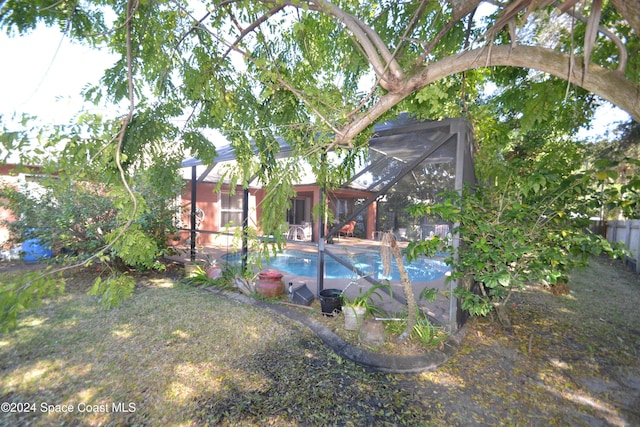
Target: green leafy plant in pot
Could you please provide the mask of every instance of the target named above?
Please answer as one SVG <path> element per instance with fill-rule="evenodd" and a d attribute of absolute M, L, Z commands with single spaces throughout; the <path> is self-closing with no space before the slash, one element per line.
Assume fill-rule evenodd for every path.
<path fill-rule="evenodd" d="M 343 291 L 343 302 L 342 310 L 345 317 L 345 330 L 357 330 L 366 316 L 383 315 L 384 313 L 382 309 L 375 304 L 374 297 L 377 297 L 382 303 L 383 297 L 378 291 L 382 289 L 387 289 L 391 297 L 392 291 L 390 284 L 383 284 L 379 283 L 372 286 L 363 292 L 363 288 L 359 288 L 358 295 L 352 298 L 347 297 Z M 357 282 L 352 281 L 345 290 L 352 284 Z"/>
<path fill-rule="evenodd" d="M 194 261 L 187 261 L 184 266 L 185 277 L 190 278 L 197 275 L 206 275 L 205 267 L 206 265 L 204 261 L 198 259 Z"/>

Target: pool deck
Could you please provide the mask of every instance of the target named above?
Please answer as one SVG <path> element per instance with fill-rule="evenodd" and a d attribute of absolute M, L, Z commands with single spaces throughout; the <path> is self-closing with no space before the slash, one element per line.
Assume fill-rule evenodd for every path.
<path fill-rule="evenodd" d="M 434 302 L 427 302 L 423 300 L 418 300 L 418 305 L 434 320 L 446 325 L 450 323 L 450 302 L 448 296 L 450 289 L 444 277 L 428 282 L 412 282 L 412 286 L 416 299 L 424 289 L 434 288 L 438 290 L 438 296 Z M 326 249 L 335 252 L 346 252 L 352 254 L 370 251 L 379 251 L 382 242 L 378 241 L 344 237 L 339 240 L 335 238 L 334 243 L 326 245 Z M 392 293 L 396 298 L 392 298 L 382 292 L 378 292 L 383 296 L 383 301 L 379 303 L 377 298 L 374 302 L 392 317 L 397 313 L 407 309 L 404 303 L 404 291 L 400 281 L 391 281 Z M 332 279 L 324 278 L 323 289 L 336 289 L 345 290 L 346 297 L 355 297 L 360 289 L 364 292 L 371 284 L 362 278 L 350 286 L 351 279 Z M 283 281 L 287 284 L 292 283 L 294 288 L 304 285 L 317 297 L 319 292 L 317 277 L 295 276 L 268 266 L 265 271 L 278 271 L 284 274 Z M 211 257 L 221 261 L 225 255 L 238 252 L 237 248 L 218 245 L 210 245 L 200 250 L 196 258 L 203 259 Z M 317 253 L 318 249 L 316 243 L 288 242 L 285 249 Z M 189 248 L 176 248 L 180 253 L 168 258 L 174 261 L 184 263 L 189 259 Z M 407 242 L 398 242 L 399 247 L 406 247 Z"/>

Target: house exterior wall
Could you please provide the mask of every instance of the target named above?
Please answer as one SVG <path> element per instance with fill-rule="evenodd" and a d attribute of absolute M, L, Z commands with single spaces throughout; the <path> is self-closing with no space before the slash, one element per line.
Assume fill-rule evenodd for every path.
<path fill-rule="evenodd" d="M 9 228 L 3 224 L 6 222 L 11 222 L 17 219 L 13 212 L 7 208 L 7 199 L 0 199 L 0 249 L 9 249 L 9 241 L 12 237 Z M 18 166 L 10 164 L 0 165 L 0 186 L 10 185 L 17 189 L 19 177 L 16 170 Z"/>
<path fill-rule="evenodd" d="M 196 207 L 202 209 L 205 213 L 205 217 L 199 228 L 200 232 L 197 239 L 197 245 L 215 245 L 220 238 L 218 233 L 225 233 L 233 230 L 225 230 L 220 225 L 221 200 L 216 189 L 217 183 L 198 183 L 196 189 Z M 297 195 L 296 199 L 305 199 L 305 221 L 312 221 L 312 241 L 317 243 L 319 239 L 320 226 L 319 221 L 313 221 L 313 210 L 321 201 L 321 191 L 318 185 L 311 184 L 296 186 Z M 171 241 L 172 245 L 181 246 L 187 244 L 190 237 L 190 232 L 191 192 L 192 181 L 188 180 L 181 194 L 181 230 L 175 240 Z M 260 188 L 250 189 L 249 204 L 249 224 L 258 230 L 258 234 L 262 234 L 259 219 L 262 215 L 265 198 L 265 191 Z M 368 207 L 365 215 L 366 219 L 365 238 L 375 238 L 377 204 L 374 202 Z M 329 199 L 338 198 L 353 198 L 364 199 L 372 197 L 372 193 L 356 190 L 344 189 L 329 192 Z M 229 187 L 222 186 L 221 192 L 229 192 Z M 243 190 L 237 186 L 236 193 L 241 194 Z M 328 232 L 329 227 L 325 225 L 324 235 Z"/>
<path fill-rule="evenodd" d="M 198 229 L 197 245 L 216 245 L 220 240 L 220 233 L 225 233 L 225 245 L 227 233 L 233 233 L 234 229 L 227 229 L 221 226 L 221 210 L 222 204 L 220 195 L 217 191 L 217 184 L 213 183 L 198 183 L 196 186 L 196 207 L 204 210 L 204 218 Z M 182 229 L 175 240 L 171 241 L 172 245 L 179 246 L 187 244 L 190 237 L 191 217 L 190 219 L 191 207 L 192 182 L 188 180 L 181 194 L 180 204 L 181 208 L 180 228 Z M 258 210 L 256 207 L 256 201 L 259 197 L 256 195 L 263 190 L 251 189 L 249 197 L 249 224 L 256 227 L 257 221 Z M 231 190 L 229 186 L 221 186 L 221 193 L 227 193 Z M 235 189 L 236 194 L 242 194 L 243 188 L 239 186 Z"/>
<path fill-rule="evenodd" d="M 0 249 L 8 249 L 9 240 L 12 236 L 8 228 L 3 224 L 6 222 L 11 222 L 16 220 L 15 215 L 8 209 L 4 205 L 6 204 L 6 200 L 0 198 Z"/>
<path fill-rule="evenodd" d="M 377 207 L 377 202 L 374 202 L 367 207 L 367 217 L 366 238 L 368 239 L 375 240 L 378 236 L 376 235 Z"/>

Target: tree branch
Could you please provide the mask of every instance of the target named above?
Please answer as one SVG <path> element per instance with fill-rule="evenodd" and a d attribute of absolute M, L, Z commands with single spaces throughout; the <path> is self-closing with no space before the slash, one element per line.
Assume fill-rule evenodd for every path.
<path fill-rule="evenodd" d="M 133 208 L 131 216 L 127 221 L 116 237 L 109 245 L 115 244 L 127 230 L 134 220 L 138 208 L 137 199 L 135 195 L 127 182 L 126 175 L 121 162 L 122 149 L 127 128 L 133 117 L 135 106 L 133 75 L 132 31 L 132 19 L 139 5 L 138 0 L 129 0 L 128 5 L 126 32 L 126 46 L 127 74 L 129 97 L 129 108 L 127 116 L 122 121 L 121 130 L 119 134 L 115 160 L 124 187 L 131 198 L 133 204 Z"/>
<path fill-rule="evenodd" d="M 345 24 L 351 31 L 363 48 L 372 64 L 382 78 L 382 82 L 388 81 L 386 70 L 390 71 L 396 81 L 401 81 L 404 76 L 403 71 L 393 57 L 387 46 L 376 32 L 358 18 L 345 12 L 327 0 L 311 0 L 310 3 L 317 2 L 319 10 L 337 18 Z M 385 63 L 380 62 L 380 56 L 382 59 Z M 396 83 L 392 81 L 388 83 Z"/>
<path fill-rule="evenodd" d="M 380 85 L 387 90 L 392 92 L 398 89 L 404 77 L 404 73 L 384 42 L 377 33 L 362 21 L 356 17 L 344 11 L 329 1 L 325 0 L 308 0 L 306 3 L 309 9 L 335 17 L 343 23 L 351 32 L 359 44 L 380 80 Z M 263 0 L 263 3 L 271 3 L 279 5 L 285 5 L 297 8 L 301 8 L 300 1 L 288 0 Z"/>
<path fill-rule="evenodd" d="M 599 25 L 598 31 L 610 39 L 616 46 L 619 52 L 620 57 L 619 62 L 617 70 L 623 73 L 626 68 L 628 61 L 628 54 L 623 42 L 620 39 L 620 38 L 611 31 Z M 587 18 L 578 13 L 573 11 L 572 9 L 568 9 L 565 13 L 586 24 L 588 22 Z M 555 4 L 556 7 L 560 8 L 561 3 L 556 1 Z"/>
<path fill-rule="evenodd" d="M 238 36 L 234 42 L 230 44 L 225 52 L 222 56 L 223 60 L 242 40 L 244 37 L 253 31 L 270 18 L 284 8 L 284 4 L 273 8 L 250 24 L 246 29 L 238 28 L 241 30 L 241 34 Z"/>
<path fill-rule="evenodd" d="M 459 21 L 452 19 L 448 21 L 433 39 L 432 41 L 428 42 L 412 39 L 412 41 L 416 42 L 424 46 L 424 50 L 421 54 L 416 61 L 416 64 L 423 64 L 428 56 L 442 39 Z"/>
<path fill-rule="evenodd" d="M 640 122 L 640 85 L 631 82 L 621 73 L 592 64 L 589 65 L 589 71 L 581 81 L 584 66 L 578 63 L 570 70 L 570 56 L 551 49 L 531 46 L 505 46 L 494 46 L 490 49 L 486 47 L 460 53 L 440 60 L 408 80 L 401 91 L 384 95 L 375 105 L 342 128 L 342 135 L 337 135 L 332 145 L 345 145 L 395 105 L 414 92 L 442 78 L 472 69 L 495 66 L 510 66 L 538 70 L 565 80 L 579 82 L 579 86 L 602 97 L 628 112 L 636 121 Z"/>
<path fill-rule="evenodd" d="M 295 88 L 278 74 L 276 77 L 276 81 L 283 87 L 293 93 L 302 102 L 309 107 L 318 118 L 324 123 L 337 135 L 341 135 L 341 131 L 333 125 L 331 121 L 327 118 L 318 110 L 313 105 L 304 95 L 302 91 Z M 272 71 L 267 68 L 259 65 L 249 52 L 247 52 L 241 49 L 235 44 L 228 42 L 204 26 L 200 27 L 217 40 L 226 45 L 233 51 L 235 51 L 242 55 L 243 57 L 254 64 L 257 68 L 267 72 Z"/>

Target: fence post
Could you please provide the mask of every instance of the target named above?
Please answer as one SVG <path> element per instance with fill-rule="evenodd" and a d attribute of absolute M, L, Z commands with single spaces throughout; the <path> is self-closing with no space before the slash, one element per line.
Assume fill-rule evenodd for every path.
<path fill-rule="evenodd" d="M 637 226 L 637 229 L 635 243 L 635 251 L 633 251 L 630 247 L 630 251 L 635 252 L 635 271 L 636 273 L 640 273 L 640 220 L 633 220 L 635 221 L 630 221 L 628 222 L 633 222 L 633 224 Z M 630 242 L 634 241 L 631 238 L 631 232 L 634 230 L 630 230 L 630 238 L 629 236 Z"/>

